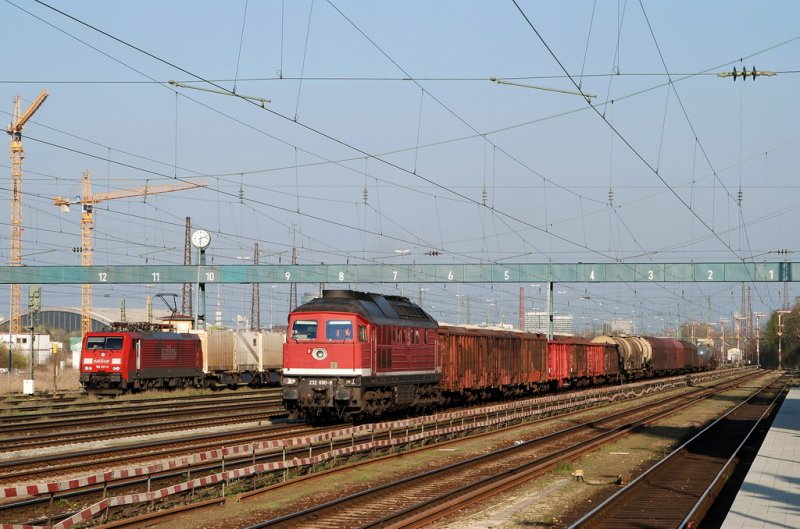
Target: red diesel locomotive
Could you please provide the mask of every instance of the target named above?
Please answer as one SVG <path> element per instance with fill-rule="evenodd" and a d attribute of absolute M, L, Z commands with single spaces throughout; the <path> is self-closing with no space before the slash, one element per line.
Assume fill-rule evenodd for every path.
<path fill-rule="evenodd" d="M 437 322 L 419 307 L 403 297 L 339 290 L 325 290 L 323 296 L 296 308 L 289 316 L 289 330 L 284 348 L 282 379 L 284 403 L 291 415 L 325 416 L 332 412 L 334 416 L 379 415 L 388 410 L 435 405 L 441 400 L 439 365 L 437 357 Z"/>
<path fill-rule="evenodd" d="M 406 297 L 341 290 L 327 290 L 322 296 L 295 309 L 289 316 L 289 335 L 283 349 L 283 403 L 290 415 L 311 421 L 332 418 L 378 417 L 387 412 L 408 409 L 420 411 L 456 401 L 485 400 L 535 394 L 566 387 L 575 387 L 698 370 L 706 366 L 691 343 L 673 340 L 638 338 L 639 352 L 629 352 L 630 344 L 608 338 L 594 341 L 561 337 L 549 341 L 540 334 L 463 326 L 441 325 Z"/>

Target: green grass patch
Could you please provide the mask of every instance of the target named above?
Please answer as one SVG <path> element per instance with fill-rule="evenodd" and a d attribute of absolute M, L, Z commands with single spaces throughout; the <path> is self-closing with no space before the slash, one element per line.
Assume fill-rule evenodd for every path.
<path fill-rule="evenodd" d="M 574 471 L 574 467 L 572 463 L 565 461 L 560 461 L 555 468 L 555 472 L 559 474 L 570 474 Z"/>

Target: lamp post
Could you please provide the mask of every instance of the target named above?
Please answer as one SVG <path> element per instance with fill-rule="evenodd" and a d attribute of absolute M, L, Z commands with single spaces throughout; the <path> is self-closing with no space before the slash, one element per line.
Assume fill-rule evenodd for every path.
<path fill-rule="evenodd" d="M 273 329 L 273 305 L 274 289 L 278 286 L 276 285 L 272 285 L 270 289 L 270 311 L 269 330 L 272 331 Z"/>
<path fill-rule="evenodd" d="M 242 285 L 241 298 L 241 309 L 240 318 L 237 318 L 237 330 L 247 330 L 249 325 L 247 323 L 246 313 L 245 292 L 245 285 Z M 235 256 L 235 259 L 239 260 L 243 266 L 245 263 L 253 258 L 250 256 Z M 244 324 L 241 328 L 242 320 L 244 320 Z"/>
<path fill-rule="evenodd" d="M 735 323 L 737 343 L 737 348 L 740 352 L 740 360 L 744 360 L 744 355 L 741 349 L 741 323 L 747 319 L 742 316 L 735 316 Z"/>
<path fill-rule="evenodd" d="M 756 319 L 756 339 L 757 339 L 756 343 L 757 365 L 760 369 L 760 321 L 759 323 L 760 318 L 763 314 L 760 312 L 755 312 L 754 315 Z"/>
<path fill-rule="evenodd" d="M 778 370 L 782 370 L 782 339 L 783 329 L 782 316 L 785 314 L 789 314 L 792 312 L 788 310 L 777 310 L 778 318 Z"/>
<path fill-rule="evenodd" d="M 720 355 L 721 362 L 725 362 L 727 359 L 725 356 L 725 325 L 729 320 L 725 318 L 720 318 L 719 320 L 721 332 Z"/>
<path fill-rule="evenodd" d="M 423 293 L 429 290 L 429 288 L 425 288 L 421 287 L 419 289 L 418 303 L 421 308 L 423 307 Z"/>

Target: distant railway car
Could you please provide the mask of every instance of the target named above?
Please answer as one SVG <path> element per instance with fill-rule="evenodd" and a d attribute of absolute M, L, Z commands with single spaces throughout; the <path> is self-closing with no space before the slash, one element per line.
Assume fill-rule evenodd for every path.
<path fill-rule="evenodd" d="M 605 343 L 593 342 L 589 340 L 573 337 L 558 337 L 548 342 L 548 377 L 553 379 L 555 386 L 560 388 L 569 387 L 579 387 L 605 383 L 619 379 L 620 373 L 618 349 L 614 345 Z"/>
<path fill-rule="evenodd" d="M 600 335 L 591 340 L 595 343 L 602 343 L 616 346 L 619 357 L 619 367 L 621 372 L 629 379 L 643 378 L 648 374 L 652 361 L 653 350 L 651 345 L 646 339 L 636 336 L 616 336 Z"/>
<path fill-rule="evenodd" d="M 633 336 L 599 336 L 592 341 L 617 344 L 622 358 L 623 372 L 631 379 L 689 372 L 709 368 L 709 360 L 698 353 L 698 347 L 689 341 L 681 341 L 670 338 L 642 337 Z"/>
<path fill-rule="evenodd" d="M 466 400 L 508 397 L 513 395 L 539 392 L 549 389 L 546 360 L 547 342 L 543 335 L 502 330 L 493 330 L 470 327 L 442 325 L 438 327 L 438 337 L 442 390 L 451 396 L 455 394 Z"/>
<path fill-rule="evenodd" d="M 80 367 L 80 382 L 88 392 L 98 394 L 113 394 L 150 389 L 196 388 L 245 385 L 258 386 L 278 383 L 285 335 L 279 332 L 214 330 L 185 333 L 171 332 L 168 325 L 141 323 L 132 324 L 118 323 L 111 330 L 87 333 L 82 344 Z"/>
<path fill-rule="evenodd" d="M 203 370 L 203 354 L 199 338 L 193 335 L 159 331 L 112 331 L 105 332 L 89 332 L 83 338 L 80 366 L 80 382 L 89 392 L 114 394 L 128 391 L 155 388 L 173 388 L 202 386 L 204 377 Z"/>
<path fill-rule="evenodd" d="M 289 332 L 283 351 L 283 368 L 282 377 L 284 405 L 291 414 L 312 419 L 329 415 L 346 418 L 364 415 L 379 416 L 386 411 L 422 406 L 440 401 L 436 330 L 437 322 L 423 310 L 404 297 L 339 290 L 325 290 L 323 296 L 296 308 L 289 316 Z"/>
<path fill-rule="evenodd" d="M 713 366 L 714 362 L 714 358 L 713 353 L 710 348 L 706 345 L 699 345 L 697 352 L 697 363 L 700 368 L 708 368 Z"/>
<path fill-rule="evenodd" d="M 238 331 L 222 329 L 215 329 L 206 331 L 192 331 L 201 339 L 204 354 L 203 369 L 212 382 L 216 384 L 232 386 L 244 384 L 253 386 L 277 383 L 282 363 L 282 350 L 286 334 L 282 332 L 258 331 Z"/>

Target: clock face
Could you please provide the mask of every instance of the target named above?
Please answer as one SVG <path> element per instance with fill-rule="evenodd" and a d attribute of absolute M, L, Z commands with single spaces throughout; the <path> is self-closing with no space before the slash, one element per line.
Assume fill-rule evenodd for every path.
<path fill-rule="evenodd" d="M 204 230 L 197 230 L 192 234 L 191 241 L 194 246 L 198 248 L 204 248 L 208 246 L 210 242 L 210 236 L 208 232 Z"/>

